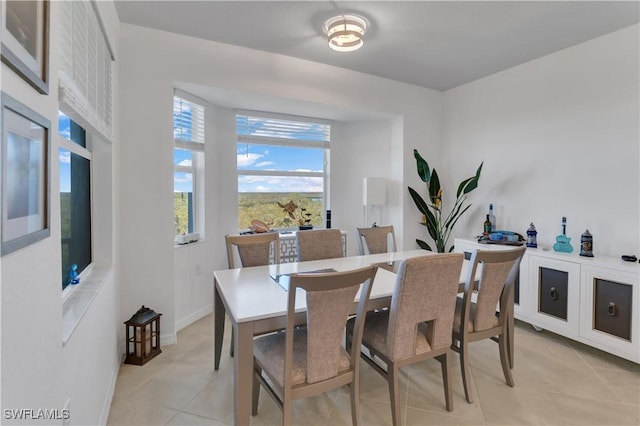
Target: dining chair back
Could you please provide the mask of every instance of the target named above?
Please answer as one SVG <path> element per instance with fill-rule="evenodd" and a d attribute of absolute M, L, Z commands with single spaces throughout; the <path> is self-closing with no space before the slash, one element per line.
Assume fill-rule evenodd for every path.
<path fill-rule="evenodd" d="M 360 255 L 393 252 L 397 250 L 394 229 L 392 225 L 387 226 L 376 226 L 369 228 L 364 228 L 356 227 L 356 239 Z"/>
<path fill-rule="evenodd" d="M 322 393 L 349 384 L 351 399 L 352 421 L 354 425 L 359 424 L 359 371 L 360 344 L 366 308 L 377 267 L 368 266 L 360 269 L 343 272 L 311 273 L 292 274 L 289 279 L 286 332 L 267 335 L 254 340 L 254 376 L 252 402 L 252 415 L 257 415 L 260 384 L 283 410 L 283 425 L 291 424 L 291 401 Z M 354 301 L 360 288 L 360 292 L 353 329 L 353 345 L 348 353 L 341 345 L 348 316 L 353 312 Z M 296 325 L 296 299 L 300 297 L 306 297 L 306 326 Z"/>
<path fill-rule="evenodd" d="M 279 234 L 275 232 L 254 234 L 242 235 L 225 235 L 228 264 L 229 269 L 235 269 L 235 252 L 237 252 L 242 267 L 262 266 L 267 265 L 273 260 L 274 264 L 280 264 L 280 251 Z"/>
<path fill-rule="evenodd" d="M 296 234 L 296 239 L 297 261 L 308 261 L 344 257 L 342 234 L 339 229 L 321 229 L 317 230 L 310 230 L 298 231 Z"/>
<path fill-rule="evenodd" d="M 465 397 L 469 403 L 473 402 L 472 381 L 470 371 L 468 346 L 472 342 L 490 338 L 498 343 L 501 364 L 507 385 L 513 387 L 514 383 L 511 371 L 512 365 L 509 359 L 509 334 L 509 325 L 513 322 L 514 296 L 514 283 L 519 270 L 519 266 L 526 248 L 520 247 L 515 249 L 505 250 L 476 250 L 472 254 L 462 297 L 457 297 L 453 328 L 453 349 L 460 354 L 460 361 Z M 472 295 L 476 293 L 474 302 Z"/>
<path fill-rule="evenodd" d="M 391 404 L 393 425 L 401 424 L 398 383 L 399 371 L 402 367 L 430 358 L 436 358 L 441 364 L 446 407 L 450 412 L 453 408 L 451 381 L 451 328 L 453 324 L 455 303 L 463 260 L 462 253 L 426 255 L 408 259 L 400 263 L 390 306 L 388 310 L 372 311 L 367 314 L 363 333 L 362 344 L 368 350 L 369 356 L 363 352 L 361 357 L 388 381 Z M 352 325 L 351 321 L 347 328 L 347 347 L 357 343 L 350 341 Z M 386 365 L 385 370 L 374 358 L 382 360 Z"/>
<path fill-rule="evenodd" d="M 234 269 L 236 252 L 240 261 L 240 267 L 245 267 L 262 266 L 270 264 L 272 258 L 274 264 L 280 264 L 280 241 L 278 232 L 265 233 L 240 235 L 225 235 L 225 239 L 228 264 L 229 269 Z M 232 329 L 230 348 L 229 352 L 231 357 L 234 355 L 234 348 L 235 334 Z"/>

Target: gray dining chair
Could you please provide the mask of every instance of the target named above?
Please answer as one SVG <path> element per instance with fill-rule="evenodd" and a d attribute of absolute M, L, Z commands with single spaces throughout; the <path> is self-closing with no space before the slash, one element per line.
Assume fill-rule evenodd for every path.
<path fill-rule="evenodd" d="M 472 253 L 467 277 L 465 282 L 463 296 L 456 299 L 456 307 L 453 328 L 453 342 L 452 349 L 460 354 L 460 363 L 465 397 L 469 403 L 473 403 L 472 380 L 469 363 L 469 343 L 489 338 L 498 343 L 500 359 L 507 386 L 514 387 L 514 382 L 511 371 L 510 352 L 510 323 L 513 319 L 514 300 L 513 296 L 515 280 L 519 270 L 519 266 L 526 249 L 525 246 L 511 250 L 476 250 Z M 479 278 L 477 274 L 481 266 Z"/>
<path fill-rule="evenodd" d="M 388 226 L 376 226 L 368 228 L 364 228 L 356 227 L 356 240 L 359 252 L 360 255 L 393 252 L 397 250 L 394 229 L 392 225 Z"/>
<path fill-rule="evenodd" d="M 229 269 L 235 269 L 235 253 L 237 252 L 241 263 L 240 267 L 264 266 L 269 264 L 272 257 L 274 265 L 280 263 L 280 241 L 278 232 L 269 232 L 269 233 L 238 235 L 225 235 L 225 239 L 228 264 Z M 235 337 L 232 329 L 231 339 L 230 356 L 234 356 L 234 341 Z"/>
<path fill-rule="evenodd" d="M 350 391 L 352 420 L 353 425 L 359 424 L 359 392 L 360 344 L 366 308 L 377 267 L 368 266 L 360 269 L 341 272 L 291 274 L 289 284 L 287 301 L 287 324 L 285 332 L 268 335 L 254 339 L 254 375 L 252 399 L 252 414 L 257 416 L 260 384 L 283 411 L 283 425 L 291 425 L 292 401 L 320 394 L 347 385 Z M 353 328 L 353 344 L 348 352 L 341 346 L 347 319 L 353 310 L 354 300 L 360 288 Z M 296 326 L 296 297 L 306 297 L 306 326 Z"/>
<path fill-rule="evenodd" d="M 297 261 L 305 261 L 326 259 L 344 257 L 342 234 L 339 229 L 321 229 L 317 230 L 310 230 L 298 231 L 296 234 L 296 239 Z"/>
<path fill-rule="evenodd" d="M 445 404 L 448 411 L 453 410 L 451 378 L 452 339 L 451 332 L 463 258 L 462 253 L 451 253 L 420 256 L 402 261 L 399 267 L 389 309 L 369 312 L 366 316 L 362 340 L 362 344 L 368 351 L 368 355 L 363 351 L 360 357 L 388 381 L 393 425 L 400 424 L 399 377 L 401 368 L 428 359 L 434 358 L 440 362 L 445 396 Z M 354 324 L 351 320 L 347 326 L 347 348 L 358 343 L 351 339 Z M 376 358 L 385 363 L 385 369 L 377 362 Z"/>

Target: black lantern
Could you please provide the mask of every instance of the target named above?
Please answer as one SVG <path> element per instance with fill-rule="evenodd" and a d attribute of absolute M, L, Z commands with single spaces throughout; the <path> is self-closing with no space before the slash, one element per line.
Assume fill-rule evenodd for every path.
<path fill-rule="evenodd" d="M 143 305 L 128 321 L 124 322 L 126 329 L 126 357 L 124 362 L 128 364 L 143 365 L 156 356 L 161 353 L 160 340 L 160 316 L 162 315 Z"/>

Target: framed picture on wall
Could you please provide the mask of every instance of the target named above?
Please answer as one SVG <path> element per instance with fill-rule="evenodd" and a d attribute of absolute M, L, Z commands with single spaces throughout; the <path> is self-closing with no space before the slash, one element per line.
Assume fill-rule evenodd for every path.
<path fill-rule="evenodd" d="M 48 94 L 48 66 L 49 44 L 49 1 L 41 1 L 6 0 L 1 2 L 2 12 L 1 56 L 2 60 L 6 64 L 39 92 L 43 94 Z"/>
<path fill-rule="evenodd" d="M 49 171 L 51 138 L 50 132 L 51 124 L 49 120 L 30 109 L 5 93 L 0 93 L 2 141 L 0 154 L 1 210 L 1 247 L 0 254 L 3 256 L 48 237 L 50 233 Z"/>

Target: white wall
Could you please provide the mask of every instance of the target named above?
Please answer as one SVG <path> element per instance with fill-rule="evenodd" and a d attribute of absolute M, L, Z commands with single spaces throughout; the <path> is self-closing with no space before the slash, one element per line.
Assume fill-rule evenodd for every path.
<path fill-rule="evenodd" d="M 0 373 L 2 390 L 0 403 L 2 409 L 62 409 L 68 397 L 71 402 L 71 424 L 98 424 L 106 422 L 119 362 L 117 331 L 121 325 L 116 318 L 117 290 L 113 274 L 104 284 L 73 334 L 64 347 L 62 325 L 60 217 L 57 129 L 58 105 L 58 52 L 59 2 L 50 2 L 51 12 L 50 16 L 49 95 L 38 94 L 2 62 L 0 85 L 2 90 L 51 121 L 52 125 L 51 167 L 50 171 L 51 233 L 50 237 L 1 258 L 1 360 Z M 119 25 L 113 2 L 99 2 L 113 46 L 117 51 L 117 33 Z M 111 259 L 111 235 L 95 248 L 101 260 Z M 110 155 L 101 153 L 102 159 L 98 172 L 103 178 L 110 179 Z M 110 234 L 109 214 L 101 212 L 96 219 L 103 232 Z M 99 204 L 109 211 L 113 207 L 109 195 Z M 110 182 L 100 182 L 100 190 L 110 191 Z M 20 422 L 44 424 L 42 420 Z M 113 85 L 117 89 L 117 70 Z M 5 418 L 3 410 L 3 423 L 13 423 Z"/>
<path fill-rule="evenodd" d="M 204 286 L 212 287 L 212 270 L 226 267 L 223 234 L 236 231 L 236 151 L 233 111 L 220 107 L 213 119 L 217 124 L 214 134 L 213 155 L 208 154 L 206 161 L 207 225 L 205 240 L 185 250 L 173 248 L 172 119 L 172 88 L 179 82 L 274 98 L 274 105 L 308 103 L 323 106 L 327 110 L 334 108 L 370 111 L 404 124 L 402 131 L 385 129 L 380 135 L 371 135 L 371 143 L 365 154 L 360 150 L 367 142 L 353 133 L 366 124 L 344 123 L 345 140 L 333 142 L 331 204 L 334 227 L 351 231 L 363 213 L 360 205 L 362 177 L 370 175 L 360 161 L 384 165 L 392 193 L 388 210 L 390 217 L 398 220 L 398 229 L 414 227 L 413 233 L 420 231 L 413 214 L 407 216 L 407 201 L 396 194 L 407 190 L 402 187 L 402 164 L 412 157 L 413 147 L 429 147 L 439 157 L 441 93 L 317 63 L 123 24 L 121 30 L 122 57 L 120 75 L 122 153 L 117 160 L 120 183 L 117 190 L 121 230 L 119 260 L 122 266 L 122 319 L 143 303 L 162 313 L 164 342 L 174 341 L 176 330 L 188 322 L 189 315 L 203 311 L 212 299 L 196 300 L 187 294 L 204 292 Z M 201 275 L 195 273 L 200 261 Z M 424 117 L 436 110 L 436 116 Z M 415 247 L 412 239 L 407 247 Z"/>
<path fill-rule="evenodd" d="M 444 162 L 447 166 L 445 188 L 453 191 L 462 178 L 472 175 L 480 161 L 485 160 L 479 187 L 471 196 L 474 205 L 456 229 L 456 235 L 470 237 L 480 233 L 488 204 L 494 202 L 499 229 L 511 229 L 524 234 L 531 220 L 536 224 L 539 245 L 552 246 L 561 230 L 561 216 L 567 216 L 567 232 L 575 251 L 579 250 L 580 236 L 587 227 L 593 235 L 595 255 L 637 254 L 640 250 L 639 73 L 639 26 L 635 25 L 448 91 L 444 95 Z"/>

